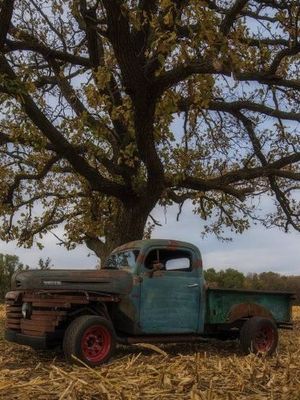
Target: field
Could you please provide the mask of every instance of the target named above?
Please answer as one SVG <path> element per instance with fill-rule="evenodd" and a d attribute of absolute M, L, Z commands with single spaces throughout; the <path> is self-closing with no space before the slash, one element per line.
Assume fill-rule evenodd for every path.
<path fill-rule="evenodd" d="M 256 400 L 300 400 L 300 307 L 294 307 L 295 331 L 281 331 L 278 355 L 268 359 L 252 356 L 241 356 L 236 342 L 213 342 L 194 345 L 167 345 L 159 347 L 148 348 L 137 346 L 119 348 L 113 362 L 109 365 L 93 370 L 82 367 L 72 367 L 66 364 L 61 354 L 46 352 L 37 352 L 28 348 L 7 343 L 3 340 L 4 308 L 0 308 L 0 400 L 24 399 L 109 400 L 149 399 L 230 400 L 239 399 Z"/>

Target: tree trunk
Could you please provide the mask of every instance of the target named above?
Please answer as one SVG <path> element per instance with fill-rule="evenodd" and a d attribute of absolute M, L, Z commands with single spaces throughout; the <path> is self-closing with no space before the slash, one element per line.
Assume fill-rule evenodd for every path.
<path fill-rule="evenodd" d="M 164 175 L 162 163 L 156 151 L 153 130 L 154 124 L 155 102 L 149 88 L 143 87 L 135 100 L 135 119 L 136 143 L 142 160 L 147 170 L 148 176 L 148 181 L 143 194 L 135 197 L 128 197 L 119 202 L 113 215 L 111 215 L 109 224 L 105 228 L 105 242 L 93 239 L 87 241 L 87 246 L 94 251 L 100 259 L 102 264 L 113 249 L 125 243 L 142 239 L 147 218 L 159 199 L 164 188 Z"/>
<path fill-rule="evenodd" d="M 145 201 L 140 201 L 130 205 L 125 205 L 121 203 L 119 207 L 111 217 L 111 221 L 105 230 L 105 241 L 95 237 L 88 237 L 85 241 L 88 248 L 95 252 L 100 260 L 102 265 L 112 250 L 121 245 L 131 241 L 143 239 L 144 230 L 149 214 L 157 202 L 151 202 L 146 199 L 142 199 Z"/>

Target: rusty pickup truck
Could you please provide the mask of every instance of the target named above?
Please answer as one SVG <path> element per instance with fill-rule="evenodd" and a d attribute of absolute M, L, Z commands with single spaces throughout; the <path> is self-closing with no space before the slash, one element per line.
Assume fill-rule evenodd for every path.
<path fill-rule="evenodd" d="M 6 325 L 5 336 L 8 341 L 31 346 L 35 348 L 49 348 L 61 344 L 68 362 L 82 362 L 93 367 L 108 361 L 114 353 L 116 344 L 188 342 L 197 341 L 206 338 L 235 339 L 239 338 L 242 351 L 246 353 L 250 352 L 272 354 L 276 349 L 278 341 L 278 328 L 292 329 L 291 306 L 293 298 L 291 293 L 218 289 L 209 288 L 204 281 L 201 255 L 198 248 L 188 243 L 170 240 L 157 240 L 153 239 L 128 243 L 114 250 L 101 270 L 32 270 L 16 273 L 12 280 L 12 290 L 6 296 Z"/>

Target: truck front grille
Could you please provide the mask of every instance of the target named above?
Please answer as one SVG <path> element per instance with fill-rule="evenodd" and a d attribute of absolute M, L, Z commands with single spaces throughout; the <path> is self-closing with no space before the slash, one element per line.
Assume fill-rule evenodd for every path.
<path fill-rule="evenodd" d="M 25 335 L 34 336 L 43 336 L 49 333 L 53 333 L 65 318 L 67 314 L 67 309 L 71 308 L 72 304 L 65 299 L 58 295 L 58 299 L 52 297 L 51 295 L 46 297 L 42 295 L 19 291 L 15 291 L 7 293 L 5 301 L 6 305 L 6 329 L 10 329 L 18 331 Z M 27 316 L 22 314 L 22 307 L 26 304 L 30 307 L 30 312 Z"/>
<path fill-rule="evenodd" d="M 119 298 L 113 295 L 105 294 L 104 295 L 95 293 L 91 294 L 84 292 L 78 292 L 44 291 L 37 292 L 21 291 L 16 290 L 6 294 L 6 328 L 20 331 L 22 334 L 32 336 L 45 336 L 63 328 L 68 314 L 91 303 L 95 303 L 104 301 L 108 302 L 118 302 Z M 22 316 L 22 306 L 27 302 L 30 312 L 26 315 Z M 25 306 L 24 313 L 26 308 Z"/>
<path fill-rule="evenodd" d="M 19 292 L 11 292 L 6 295 L 5 301 L 6 307 L 6 318 L 5 327 L 9 329 L 20 331 L 21 330 L 22 308 L 22 303 L 21 296 Z"/>

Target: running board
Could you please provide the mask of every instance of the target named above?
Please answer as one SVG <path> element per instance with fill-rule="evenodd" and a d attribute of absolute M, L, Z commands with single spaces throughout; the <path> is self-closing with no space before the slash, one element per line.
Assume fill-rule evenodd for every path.
<path fill-rule="evenodd" d="M 121 344 L 128 345 L 140 343 L 188 343 L 203 342 L 207 342 L 209 339 L 196 335 L 176 335 L 168 336 L 164 335 L 152 336 L 117 336 L 116 338 L 117 342 Z"/>

